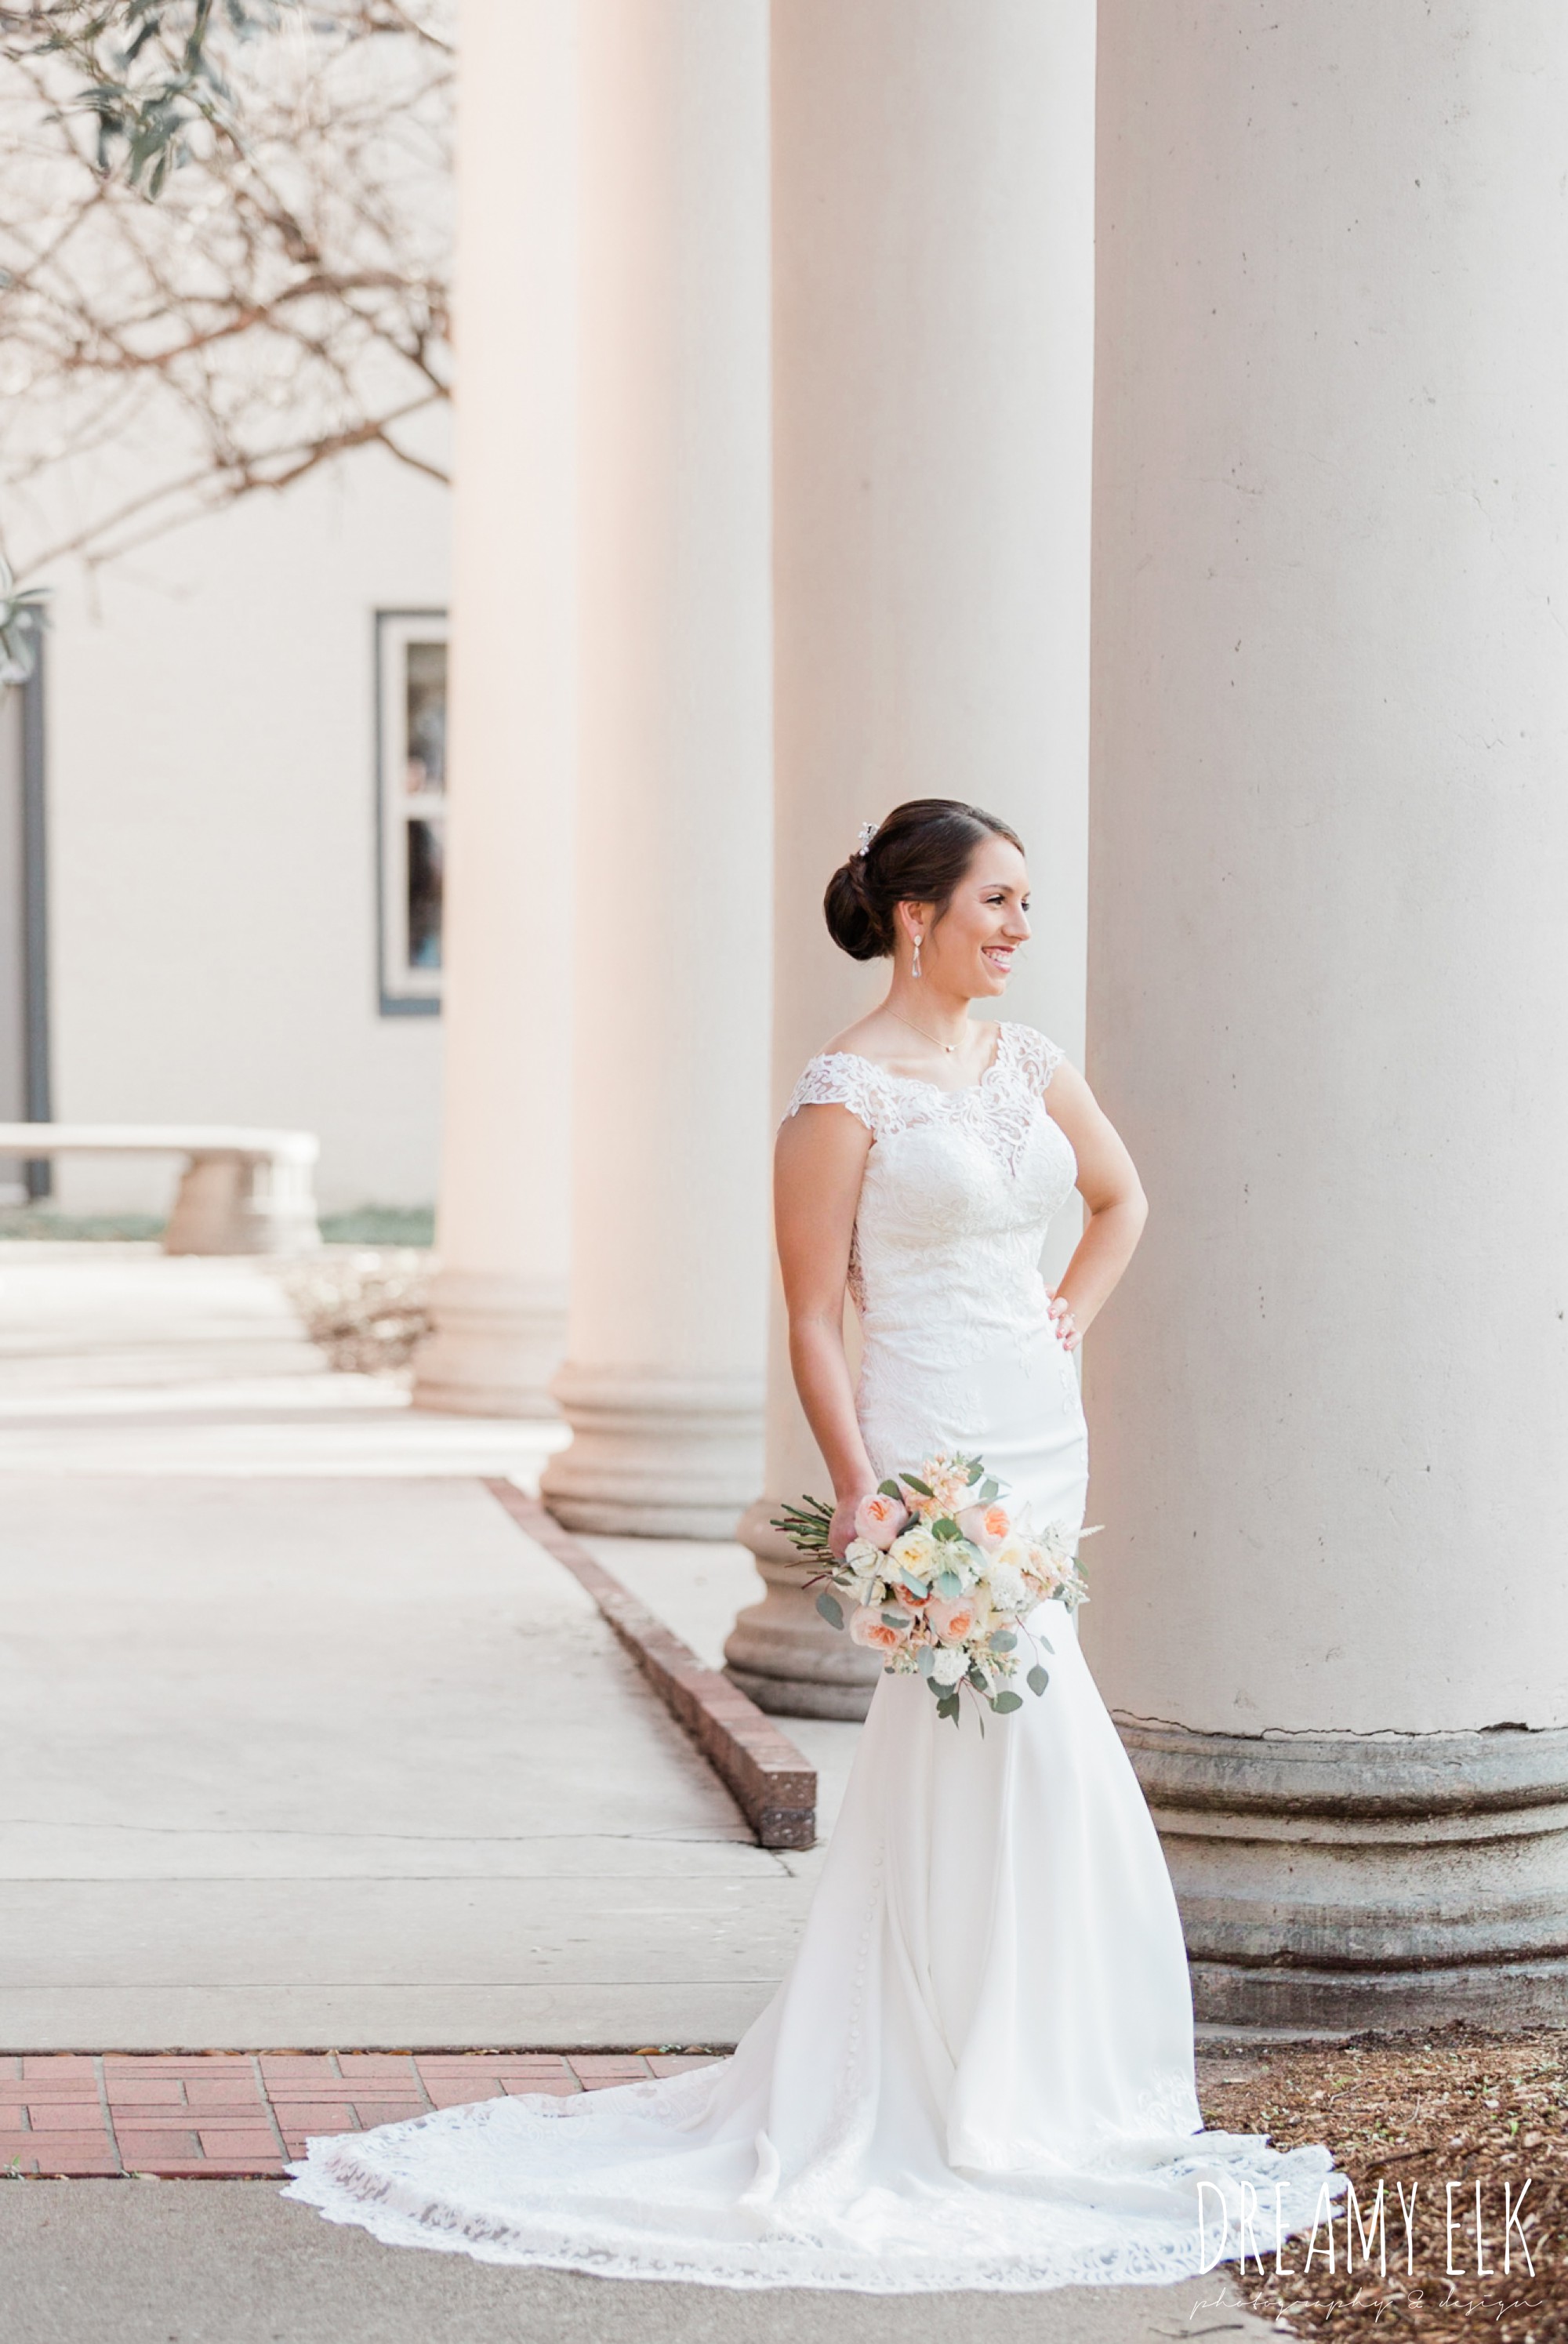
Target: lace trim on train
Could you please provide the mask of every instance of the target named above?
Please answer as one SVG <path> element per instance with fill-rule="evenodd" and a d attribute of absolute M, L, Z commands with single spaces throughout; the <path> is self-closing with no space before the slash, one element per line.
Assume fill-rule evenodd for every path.
<path fill-rule="evenodd" d="M 1030 2291 L 1068 2285 L 1158 2283 L 1197 2275 L 1212 2258 L 1219 2218 L 1212 2198 L 1207 2253 L 1199 2242 L 1195 2212 L 1199 2179 L 1222 2193 L 1230 2217 L 1230 2259 L 1244 2205 L 1252 2220 L 1251 2244 L 1266 2257 L 1275 2250 L 1275 2190 L 1280 2190 L 1280 2238 L 1306 2228 L 1343 2184 L 1322 2147 L 1274 2152 L 1261 2137 L 1208 2134 L 1152 2145 L 1130 2143 L 1064 2177 L 1065 2194 L 1032 2199 L 1024 2177 L 979 2177 L 939 2205 L 926 2204 L 919 2242 L 867 2254 L 836 2235 L 846 2208 L 831 2186 L 818 2196 L 825 2218 L 816 2223 L 798 2181 L 777 2208 L 754 2197 L 727 2205 L 674 2198 L 641 2205 L 625 2190 L 651 2116 L 667 2119 L 675 2142 L 701 2120 L 716 2069 L 562 2102 L 530 2096 L 482 2102 L 358 2135 L 314 2141 L 284 2194 L 391 2245 L 466 2253 L 479 2260 L 750 2288 L 791 2286 L 871 2292 Z M 615 2193 L 615 2207 L 571 2205 L 569 2192 L 552 2191 L 549 2169 L 563 2124 L 589 2130 Z M 1169 2215 L 1147 2210 L 1150 2187 L 1172 2191 Z M 1107 2204 L 1097 2208 L 1083 2188 L 1097 2175 L 1107 2184 Z M 1118 2181 L 1141 2203 L 1115 2203 Z"/>

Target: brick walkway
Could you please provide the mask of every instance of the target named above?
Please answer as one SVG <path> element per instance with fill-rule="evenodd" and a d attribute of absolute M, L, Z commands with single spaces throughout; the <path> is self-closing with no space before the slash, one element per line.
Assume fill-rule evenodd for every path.
<path fill-rule="evenodd" d="M 137 2055 L 0 2056 L 0 2173 L 48 2177 L 144 2175 L 167 2178 L 282 2177 L 286 2159 L 302 2156 L 306 2137 L 362 2129 L 505 2093 L 571 2094 L 669 2074 L 705 2063 L 712 2054 L 454 2054 L 354 2053 L 307 2055 L 226 2053 L 180 2056 Z"/>

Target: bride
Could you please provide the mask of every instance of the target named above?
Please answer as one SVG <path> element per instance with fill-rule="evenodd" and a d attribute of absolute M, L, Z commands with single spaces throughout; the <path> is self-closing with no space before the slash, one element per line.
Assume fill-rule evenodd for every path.
<path fill-rule="evenodd" d="M 1178 2279 L 1247 2248 L 1267 2254 L 1340 2186 L 1323 2148 L 1275 2153 L 1261 2137 L 1204 2133 L 1194 2086 L 1192 2014 L 1180 1923 L 1153 1824 L 1062 1604 L 1051 1601 L 1028 1623 L 1052 1653 L 1047 1691 L 1006 1718 L 942 1723 L 918 1676 L 880 1678 L 794 1967 L 729 2060 L 667 2079 L 576 2096 L 494 2098 L 359 2135 L 313 2140 L 287 2193 L 390 2242 L 615 2276 L 887 2292 Z M 834 1550 L 850 1541 L 857 1507 L 890 1471 L 941 1452 L 976 1453 L 1037 1523 L 1083 1524 L 1087 1439 L 1071 1355 L 1126 1269 L 1147 1212 L 1133 1162 L 1079 1073 L 1031 1028 L 970 1018 L 971 1004 L 1001 997 L 1030 922 L 1021 843 L 999 819 L 948 800 L 897 807 L 830 881 L 824 908 L 833 938 L 853 957 L 892 962 L 886 999 L 805 1067 L 777 1140 L 776 1217 L 795 1383 L 834 1485 Z M 1077 1185 L 1087 1227 L 1054 1295 L 1037 1267 L 1048 1222 Z M 854 1389 L 841 1337 L 846 1286 L 862 1318 L 864 1366 Z"/>

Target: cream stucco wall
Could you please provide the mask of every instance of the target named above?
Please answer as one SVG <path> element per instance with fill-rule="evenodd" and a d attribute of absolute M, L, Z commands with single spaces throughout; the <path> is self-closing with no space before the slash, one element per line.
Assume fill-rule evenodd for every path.
<path fill-rule="evenodd" d="M 229 1121 L 307 1127 L 321 1136 L 319 1193 L 325 1207 L 430 1202 L 436 1189 L 440 1021 L 379 1015 L 376 960 L 374 611 L 445 606 L 448 597 L 448 497 L 440 487 L 370 450 L 281 497 L 250 500 L 111 566 L 92 585 L 63 568 L 56 580 L 47 691 L 52 1040 L 55 1114 L 72 1120 Z M 170 1174 L 130 1161 L 65 1166 L 58 1192 L 67 1209 L 155 1208 L 167 1197 Z"/>

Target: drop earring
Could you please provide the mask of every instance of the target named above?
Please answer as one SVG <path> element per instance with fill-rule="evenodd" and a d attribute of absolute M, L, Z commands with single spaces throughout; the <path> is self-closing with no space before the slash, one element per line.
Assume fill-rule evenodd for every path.
<path fill-rule="evenodd" d="M 921 938 L 917 935 L 915 940 L 912 967 L 913 978 L 919 979 L 922 974 L 921 964 Z"/>

